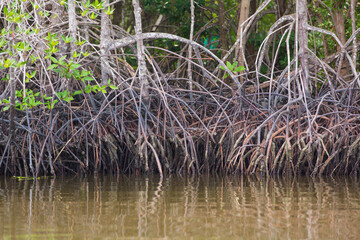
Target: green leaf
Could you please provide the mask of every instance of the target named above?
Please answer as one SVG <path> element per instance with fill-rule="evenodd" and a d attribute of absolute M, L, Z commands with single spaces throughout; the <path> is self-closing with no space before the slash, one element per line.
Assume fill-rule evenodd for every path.
<path fill-rule="evenodd" d="M 51 64 L 47 69 L 47 70 L 51 70 L 57 67 L 59 65 L 57 64 Z"/>
<path fill-rule="evenodd" d="M 90 19 L 95 20 L 93 19 L 97 19 L 96 18 L 98 15 L 93 12 L 92 13 L 90 16 Z"/>
<path fill-rule="evenodd" d="M 63 62 L 66 58 L 66 55 L 62 56 L 59 60 L 59 62 Z M 55 63 L 57 63 L 56 61 Z"/>
<path fill-rule="evenodd" d="M 32 78 L 36 75 L 37 71 L 35 71 L 37 70 L 33 71 L 30 77 L 31 78 Z"/>
<path fill-rule="evenodd" d="M 4 64 L 4 67 L 7 68 L 11 67 L 14 63 L 16 61 L 13 59 L 7 59 Z"/>
<path fill-rule="evenodd" d="M 28 100 L 26 98 L 25 101 L 29 101 L 28 102 L 29 106 L 32 107 L 30 106 L 35 106 L 35 99 L 34 98 L 31 98 L 29 99 Z M 26 104 L 28 103 L 25 102 L 25 103 Z"/>
<path fill-rule="evenodd" d="M 115 9 L 111 9 L 110 6 L 109 6 L 107 10 L 104 12 L 108 15 L 112 15 L 113 14 Z"/>
<path fill-rule="evenodd" d="M 30 74 L 26 72 L 26 78 L 27 76 L 26 82 L 30 82 L 28 81 L 35 76 L 37 72 L 38 71 L 34 71 Z"/>
<path fill-rule="evenodd" d="M 88 9 L 84 10 L 81 14 L 83 18 L 87 13 L 89 10 Z"/>
<path fill-rule="evenodd" d="M 81 76 L 84 77 L 89 75 L 89 72 L 83 69 L 81 72 Z"/>
<path fill-rule="evenodd" d="M 43 97 L 43 99 L 48 100 L 52 99 L 52 97 L 51 96 L 47 96 L 46 93 Z"/>
<path fill-rule="evenodd" d="M 91 86 L 93 87 L 91 88 L 93 92 L 97 93 L 100 89 L 101 88 L 97 85 L 93 85 L 95 86 Z"/>
<path fill-rule="evenodd" d="M 72 94 L 75 96 L 76 95 L 83 94 L 83 91 L 81 90 L 77 90 L 79 91 L 76 91 Z"/>
<path fill-rule="evenodd" d="M 85 93 L 90 93 L 91 91 L 91 85 L 87 84 L 89 85 L 86 85 L 85 90 L 84 88 Z"/>
<path fill-rule="evenodd" d="M 17 66 L 18 66 L 18 68 L 26 65 L 27 63 L 27 61 L 21 61 L 23 62 L 19 62 Z"/>
<path fill-rule="evenodd" d="M 58 60 L 55 58 L 51 56 L 48 58 L 50 58 L 52 62 L 57 63 L 58 63 Z"/>
<path fill-rule="evenodd" d="M 244 66 L 240 66 L 236 68 L 235 67 L 234 72 L 240 72 L 246 69 L 245 68 Z"/>
<path fill-rule="evenodd" d="M 59 101 L 55 99 L 55 101 L 54 99 L 51 105 L 51 109 L 54 108 L 55 104 Z"/>
<path fill-rule="evenodd" d="M 109 87 L 110 88 L 114 90 L 117 90 L 119 88 L 117 86 L 113 85 L 108 85 Z"/>
<path fill-rule="evenodd" d="M 22 97 L 23 96 L 22 91 L 23 90 L 17 91 L 19 90 L 16 90 L 15 95 L 17 97 Z"/>
<path fill-rule="evenodd" d="M 66 72 L 65 75 L 66 78 L 70 79 L 72 76 L 70 72 Z"/>
<path fill-rule="evenodd" d="M 76 64 L 72 64 L 70 67 L 70 69 L 76 69 L 82 66 L 81 65 L 81 64 L 74 63 Z"/>
<path fill-rule="evenodd" d="M 81 76 L 80 77 L 80 72 L 78 70 L 74 70 L 73 72 L 73 76 L 78 80 L 79 80 Z"/>
<path fill-rule="evenodd" d="M 75 44 L 79 46 L 83 45 L 85 42 L 85 40 L 82 41 L 78 40 L 79 41 L 75 41 Z"/>
<path fill-rule="evenodd" d="M 93 78 L 89 76 L 87 76 L 83 77 L 84 80 L 89 81 L 93 81 L 94 79 Z"/>
<path fill-rule="evenodd" d="M 232 71 L 233 67 L 231 63 L 228 61 L 227 60 L 226 64 L 230 71 Z"/>
<path fill-rule="evenodd" d="M 36 101 L 38 102 L 35 102 L 34 106 L 42 105 L 43 103 L 40 101 Z"/>
<path fill-rule="evenodd" d="M 57 92 L 56 94 L 58 95 L 59 98 L 64 98 L 65 95 L 64 95 L 64 92 Z M 66 94 L 66 93 L 65 93 Z"/>
<path fill-rule="evenodd" d="M 3 38 L 1 38 L 0 43 L 0 49 L 2 47 L 8 43 L 8 41 L 7 41 Z"/>

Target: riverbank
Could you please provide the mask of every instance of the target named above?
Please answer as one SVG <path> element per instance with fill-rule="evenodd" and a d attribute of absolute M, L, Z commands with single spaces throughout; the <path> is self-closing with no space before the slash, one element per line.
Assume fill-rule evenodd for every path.
<path fill-rule="evenodd" d="M 179 174 L 200 175 L 204 173 L 242 174 L 251 175 L 359 175 L 360 129 L 360 87 L 358 54 L 360 46 L 357 40 L 360 31 L 355 24 L 357 4 L 351 1 L 352 13 L 345 6 L 342 12 L 353 19 L 345 24 L 349 30 L 341 39 L 322 22 L 307 22 L 308 9 L 315 15 L 314 5 L 303 1 L 295 6 L 289 6 L 290 15 L 276 14 L 262 22 L 263 12 L 273 12 L 275 2 L 268 0 L 260 1 L 256 11 L 256 0 L 252 15 L 241 20 L 236 31 L 214 29 L 215 33 L 222 32 L 220 49 L 212 40 L 206 44 L 201 38 L 212 33 L 204 27 L 189 37 L 173 31 L 164 32 L 153 30 L 146 33 L 142 27 L 142 7 L 139 0 L 123 3 L 134 11 L 122 16 L 129 26 L 125 29 L 118 24 L 112 24 L 114 9 L 103 2 L 65 1 L 40 1 L 36 4 L 4 1 L 0 3 L 0 149 L 0 174 L 15 176 L 38 176 L 101 172 L 115 174 L 135 174 L 158 173 L 162 175 Z M 328 13 L 323 13 L 324 20 L 328 21 Z M 205 12 L 213 8 L 201 7 Z M 205 13 L 210 17 L 219 13 Z M 329 44 L 325 52 L 324 43 Z M 192 17 L 191 29 L 195 22 Z M 263 27 L 257 28 L 261 22 Z"/>
<path fill-rule="evenodd" d="M 167 95 L 152 94 L 148 105 L 138 105 L 139 97 L 126 100 L 129 96 L 115 89 L 99 102 L 95 96 L 88 95 L 84 98 L 47 111 L 16 112 L 16 133 L 12 150 L 9 140 L 3 139 L 0 145 L 0 172 L 12 175 L 30 176 L 40 176 L 49 174 L 103 172 L 108 173 L 143 173 L 152 172 L 166 174 L 178 173 L 185 174 L 219 173 L 237 174 L 284 175 L 359 175 L 359 161 L 358 154 L 360 149 L 359 124 L 358 112 L 354 105 L 348 106 L 334 105 L 332 100 L 325 97 L 315 99 L 307 98 L 308 104 L 303 105 L 303 99 L 291 100 L 274 108 L 263 107 L 260 102 L 248 97 L 252 94 L 244 95 L 222 96 L 217 92 L 193 92 L 194 102 L 190 102 L 186 90 L 174 89 Z M 6 118 L 6 112 L 0 113 L 1 130 L 5 133 L 9 122 Z M 96 109 L 86 104 L 94 101 Z"/>

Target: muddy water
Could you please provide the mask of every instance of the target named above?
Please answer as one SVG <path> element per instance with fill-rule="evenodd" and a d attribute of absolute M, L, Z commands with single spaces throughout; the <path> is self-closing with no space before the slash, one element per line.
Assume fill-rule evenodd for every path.
<path fill-rule="evenodd" d="M 107 177 L 82 178 L 74 177 L 21 181 L 11 178 L 0 178 L 0 239 L 154 239 L 316 239 L 360 239 L 360 181 L 354 178 L 326 178 L 313 180 L 308 178 L 259 180 L 238 177 L 224 178 L 216 176 L 205 176 L 198 178 L 169 177 L 162 180 L 157 177 Z"/>

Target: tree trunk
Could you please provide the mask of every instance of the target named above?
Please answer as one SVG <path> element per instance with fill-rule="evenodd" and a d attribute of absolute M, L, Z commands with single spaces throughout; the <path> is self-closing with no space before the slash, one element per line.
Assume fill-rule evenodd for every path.
<path fill-rule="evenodd" d="M 189 45 L 188 52 L 188 59 L 189 59 L 187 72 L 188 72 L 189 83 L 190 95 L 190 101 L 192 105 L 194 100 L 193 98 L 193 94 L 192 92 L 193 88 L 192 67 L 191 61 L 192 57 L 192 47 L 193 46 Z M 189 40 L 192 41 L 193 41 L 194 28 L 195 17 L 194 10 L 195 9 L 194 4 L 194 0 L 191 0 L 191 8 L 190 6 L 191 14 L 191 20 L 190 33 Z"/>
<path fill-rule="evenodd" d="M 145 102 L 149 100 L 149 82 L 147 76 L 147 71 L 145 59 L 145 54 L 143 40 L 142 31 L 142 27 L 141 14 L 142 10 L 139 3 L 139 0 L 132 0 L 134 9 L 135 23 L 135 36 L 137 44 L 137 54 L 139 81 L 141 88 L 141 95 Z"/>
<path fill-rule="evenodd" d="M 154 24 L 154 25 L 151 31 L 155 32 L 156 30 L 157 32 L 157 29 L 163 19 L 164 16 L 161 14 L 160 14 L 155 23 Z"/>
<path fill-rule="evenodd" d="M 16 153 L 15 148 L 15 121 L 14 123 L 15 115 L 15 101 L 16 81 L 13 67 L 9 67 L 9 74 L 10 94 L 10 115 L 9 134 L 10 147 L 11 155 L 11 170 L 15 176 L 15 157 Z"/>
<path fill-rule="evenodd" d="M 238 5 L 240 14 L 238 23 L 237 34 L 237 39 L 242 39 L 242 42 L 241 40 L 239 46 L 236 50 L 237 55 L 238 53 L 238 63 L 240 66 L 244 66 L 245 61 L 244 59 L 245 53 L 246 37 L 243 33 L 243 30 L 245 26 L 242 27 L 242 24 L 247 20 L 249 16 L 250 4 L 250 0 L 241 0 Z"/>
<path fill-rule="evenodd" d="M 336 34 L 343 45 L 346 43 L 345 26 L 344 14 L 343 10 L 344 6 L 344 2 L 341 0 L 335 0 L 333 4 L 334 4 L 333 7 L 334 23 Z M 344 59 L 340 59 L 338 67 L 341 76 L 344 77 L 348 74 L 348 69 L 350 68 L 349 63 L 345 57 Z M 338 43 L 337 48 L 337 52 L 339 52 L 342 50 L 340 45 Z"/>
<path fill-rule="evenodd" d="M 277 0 L 277 5 L 278 9 L 277 14 L 278 12 L 278 18 L 281 18 L 284 14 L 286 10 L 287 4 L 287 0 Z"/>
<path fill-rule="evenodd" d="M 345 24 L 343 10 L 343 4 L 342 0 L 335 0 L 334 3 L 334 12 L 333 10 L 334 16 L 334 24 L 336 33 L 342 44 L 343 44 L 346 42 L 345 31 Z M 341 48 L 338 44 L 337 48 L 337 52 L 341 51 Z"/>
<path fill-rule="evenodd" d="M 356 28 L 355 9 L 357 4 L 357 0 L 351 0 L 351 20 L 352 32 L 353 34 L 356 30 Z M 353 47 L 352 60 L 354 64 L 356 70 L 357 66 L 357 43 L 356 38 L 354 38 L 353 43 Z"/>
<path fill-rule="evenodd" d="M 86 41 L 86 43 L 89 43 L 90 41 L 89 30 L 89 26 L 87 25 L 81 27 L 83 31 L 80 31 L 82 35 L 81 37 L 83 37 Z M 86 44 L 85 44 L 81 46 L 81 51 L 83 52 L 87 52 L 89 50 L 89 46 Z M 81 5 L 83 5 L 87 3 L 87 0 L 81 0 Z"/>
<path fill-rule="evenodd" d="M 77 26 L 76 13 L 76 9 L 75 5 L 74 0 L 68 0 L 68 7 L 69 23 L 69 27 L 70 37 L 74 39 L 73 40 L 70 44 L 71 53 L 72 55 L 75 50 L 75 46 L 76 47 L 75 43 L 77 36 Z"/>
<path fill-rule="evenodd" d="M 16 175 L 15 157 L 16 153 L 15 148 L 16 148 L 15 137 L 15 115 L 16 93 L 16 87 L 15 70 L 13 66 L 9 66 L 9 74 L 10 96 L 10 112 L 9 121 L 10 119 L 9 126 L 9 138 L 10 146 L 11 160 L 11 164 L 10 169 L 11 167 L 12 174 Z M 16 44 L 15 39 L 11 39 L 9 43 L 10 48 L 9 46 L 11 52 L 15 52 L 15 50 L 12 46 Z M 13 23 L 10 23 L 10 27 L 9 27 L 13 32 L 15 28 Z"/>
<path fill-rule="evenodd" d="M 255 62 L 257 53 L 257 50 L 254 43 L 252 43 L 248 42 L 246 47 L 247 51 L 247 55 L 246 56 L 247 62 L 249 66 L 255 66 Z M 257 8 L 257 1 L 251 1 L 250 6 L 250 10 L 249 14 L 250 16 L 254 14 L 256 12 Z M 255 26 L 252 31 L 255 32 L 256 32 L 256 26 Z M 250 33 L 246 33 L 247 35 Z"/>
<path fill-rule="evenodd" d="M 101 65 L 102 85 L 106 85 L 108 80 L 111 73 L 108 63 L 108 59 L 107 54 L 108 56 L 108 51 L 106 51 L 107 42 L 110 40 L 110 26 L 111 22 L 109 17 L 105 12 L 105 10 L 102 10 L 101 19 L 101 26 L 100 43 L 101 63 Z M 105 0 L 105 5 L 109 5 L 109 0 Z"/>
<path fill-rule="evenodd" d="M 300 65 L 301 75 L 301 80 L 302 90 L 305 94 L 305 96 L 309 96 L 310 95 L 309 86 L 309 77 L 308 62 L 306 52 L 308 41 L 308 34 L 306 28 L 307 24 L 307 0 L 298 0 L 297 3 L 296 7 L 297 13 L 297 38 L 299 46 L 298 47 L 298 53 Z"/>

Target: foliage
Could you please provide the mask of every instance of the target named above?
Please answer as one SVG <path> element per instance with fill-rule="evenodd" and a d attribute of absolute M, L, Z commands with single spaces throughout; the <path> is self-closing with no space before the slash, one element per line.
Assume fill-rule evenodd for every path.
<path fill-rule="evenodd" d="M 236 61 L 235 61 L 232 63 L 231 64 L 228 60 L 226 63 L 227 68 L 232 72 L 235 73 L 239 73 L 244 70 L 245 70 L 245 67 L 243 66 L 238 66 L 238 62 Z M 225 73 L 225 74 L 224 78 L 228 78 L 229 77 L 228 73 Z M 221 69 L 225 71 L 225 68 L 222 66 L 220 66 L 220 70 Z"/>
<path fill-rule="evenodd" d="M 21 89 L 17 90 L 15 95 L 17 99 L 15 103 L 15 108 L 21 111 L 38 107 L 44 106 L 49 109 L 53 109 L 60 100 L 69 103 L 74 100 L 74 95 L 103 92 L 101 93 L 107 93 L 107 88 L 114 90 L 118 88 L 109 81 L 107 85 L 99 86 L 96 82 L 93 76 L 93 72 L 87 69 L 79 63 L 90 54 L 87 51 L 79 53 L 75 50 L 71 56 L 67 54 L 58 58 L 54 57 L 60 52 L 60 41 L 67 45 L 73 43 L 80 48 L 85 42 L 85 40 L 77 40 L 62 34 L 60 39 L 57 33 L 48 32 L 42 39 L 46 43 L 42 53 L 31 48 L 31 43 L 27 40 L 37 36 L 41 31 L 34 26 L 25 29 L 26 21 L 32 18 L 29 12 L 24 12 L 21 6 L 21 2 L 14 2 L 10 5 L 4 6 L 3 11 L 5 21 L 16 25 L 15 29 L 4 28 L 1 30 L 0 41 L 1 54 L 0 61 L 0 69 L 6 69 L 13 68 L 22 71 L 26 68 L 32 68 L 38 64 L 40 56 L 44 55 L 44 59 L 50 60 L 49 65 L 46 69 L 48 74 L 57 73 L 53 76 L 59 78 L 63 81 L 68 81 L 75 80 L 80 81 L 84 84 L 76 84 L 83 87 L 72 92 L 67 89 L 56 91 L 51 97 L 38 89 L 31 89 L 26 86 L 34 82 L 38 76 L 38 71 L 25 72 L 26 78 Z M 113 9 L 104 7 L 104 3 L 97 0 L 90 2 L 89 0 L 82 6 L 85 10 L 80 13 L 84 17 L 88 16 L 91 19 L 95 19 L 97 15 L 95 13 L 104 9 L 109 16 L 113 13 Z M 3 105 L 2 111 L 6 111 L 10 109 L 10 97 L 2 100 L 0 104 Z M 40 10 L 38 13 L 44 18 L 51 16 L 49 12 Z M 32 4 L 35 9 L 43 9 L 44 6 Z M 16 36 L 23 36 L 21 40 L 16 39 L 13 44 L 11 42 Z M 1 79 L 9 82 L 9 74 L 7 74 Z M 60 4 L 65 5 L 64 0 Z M 25 55 L 26 60 L 23 60 Z"/>
<path fill-rule="evenodd" d="M 335 32 L 334 19 L 334 11 L 338 10 L 343 13 L 344 19 L 346 40 L 350 37 L 352 33 L 351 25 L 350 10 L 350 0 L 341 1 L 333 0 L 322 0 L 323 5 L 318 1 L 312 1 L 308 5 L 308 7 L 311 12 L 312 19 L 311 17 L 312 24 L 319 27 L 327 30 L 331 32 Z M 318 51 L 320 57 L 323 58 L 324 56 L 324 43 L 322 39 L 322 35 L 319 33 L 309 34 L 309 45 L 313 49 Z M 336 52 L 336 41 L 332 37 L 328 35 L 324 35 L 326 41 L 328 45 L 329 55 L 330 55 Z M 360 19 L 360 4 L 357 4 L 355 11 L 355 19 Z M 356 29 L 360 28 L 360 21 L 356 21 Z M 336 9 L 337 5 L 340 8 Z M 321 20 L 321 22 L 318 21 Z"/>

